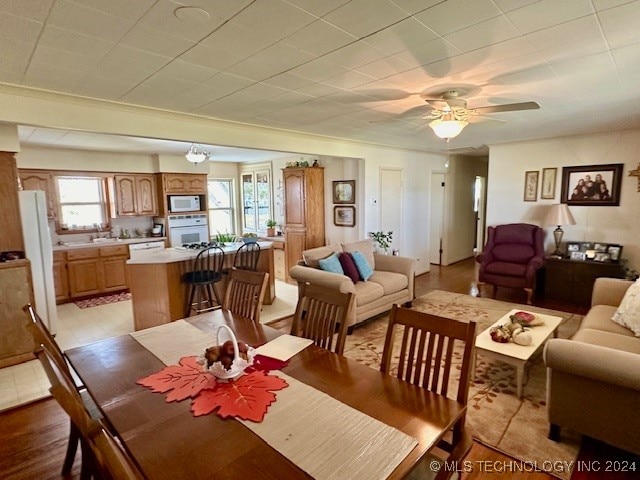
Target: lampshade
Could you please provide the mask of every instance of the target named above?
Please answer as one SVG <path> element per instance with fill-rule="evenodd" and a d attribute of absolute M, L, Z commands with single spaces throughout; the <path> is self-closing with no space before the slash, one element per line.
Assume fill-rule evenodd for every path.
<path fill-rule="evenodd" d="M 576 223 L 571 213 L 566 204 L 555 204 L 551 206 L 545 219 L 545 225 L 575 225 Z"/>
<path fill-rule="evenodd" d="M 468 122 L 464 120 L 456 120 L 454 115 L 451 111 L 447 113 L 443 114 L 441 118 L 431 121 L 429 125 L 437 136 L 447 140 L 455 137 L 461 133 L 464 128 L 468 125 Z"/>
<path fill-rule="evenodd" d="M 208 158 L 209 154 L 210 153 L 206 152 L 200 144 L 192 144 L 185 156 L 188 161 L 195 164 L 200 163 L 204 161 Z"/>

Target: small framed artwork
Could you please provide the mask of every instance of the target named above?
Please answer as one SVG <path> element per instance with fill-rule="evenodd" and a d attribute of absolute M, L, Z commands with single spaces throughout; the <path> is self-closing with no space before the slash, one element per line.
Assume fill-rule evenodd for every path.
<path fill-rule="evenodd" d="M 571 252 L 570 257 L 571 260 L 575 260 L 584 261 L 586 258 L 586 254 L 585 252 L 575 251 L 573 252 Z"/>
<path fill-rule="evenodd" d="M 607 251 L 610 257 L 610 261 L 618 262 L 620 259 L 622 249 L 622 245 L 609 245 Z"/>
<path fill-rule="evenodd" d="M 581 246 L 580 242 L 567 242 L 567 252 L 569 256 L 572 252 L 579 252 L 581 247 Z"/>
<path fill-rule="evenodd" d="M 607 252 L 608 245 L 603 243 L 596 242 L 594 245 L 594 249 L 596 252 L 597 253 L 603 253 Z"/>
<path fill-rule="evenodd" d="M 524 200 L 525 201 L 531 201 L 536 202 L 537 198 L 538 180 L 539 172 L 537 171 L 527 171 L 525 174 Z"/>
<path fill-rule="evenodd" d="M 580 247 L 580 251 L 582 252 L 586 252 L 589 250 L 594 250 L 594 246 L 593 242 L 581 242 Z"/>
<path fill-rule="evenodd" d="M 355 180 L 341 180 L 339 181 L 333 181 L 333 204 L 355 204 Z"/>
<path fill-rule="evenodd" d="M 603 252 L 598 252 L 595 254 L 594 261 L 599 262 L 606 262 L 610 261 L 610 257 L 609 253 Z"/>
<path fill-rule="evenodd" d="M 342 226 L 351 227 L 355 226 L 355 206 L 334 206 L 334 225 L 338 226 Z"/>
<path fill-rule="evenodd" d="M 542 183 L 540 197 L 542 199 L 554 199 L 555 197 L 556 186 L 557 168 L 544 168 L 542 171 Z"/>
<path fill-rule="evenodd" d="M 585 166 L 563 167 L 561 197 L 561 203 L 580 206 L 618 206 L 620 202 L 620 193 L 623 164 L 607 164 L 605 165 L 593 165 Z"/>

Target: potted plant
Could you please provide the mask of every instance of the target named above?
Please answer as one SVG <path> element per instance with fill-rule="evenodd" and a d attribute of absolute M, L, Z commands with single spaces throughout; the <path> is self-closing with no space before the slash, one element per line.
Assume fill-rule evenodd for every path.
<path fill-rule="evenodd" d="M 270 219 L 266 221 L 267 231 L 267 237 L 271 237 L 275 236 L 275 228 L 277 224 L 276 220 Z"/>
<path fill-rule="evenodd" d="M 369 236 L 374 240 L 377 246 L 378 251 L 382 250 L 383 254 L 388 254 L 388 249 L 390 248 L 392 240 L 392 236 L 393 232 L 392 231 L 384 232 L 379 231 L 377 232 L 369 232 Z"/>
<path fill-rule="evenodd" d="M 245 243 L 256 243 L 258 240 L 256 233 L 249 232 L 248 233 L 244 233 L 242 236 L 242 241 Z"/>

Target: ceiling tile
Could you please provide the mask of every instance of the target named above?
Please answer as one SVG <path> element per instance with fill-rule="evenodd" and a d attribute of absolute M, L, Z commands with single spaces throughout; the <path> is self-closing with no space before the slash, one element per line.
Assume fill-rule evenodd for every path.
<path fill-rule="evenodd" d="M 100 63 L 101 70 L 110 69 L 133 68 L 147 71 L 149 75 L 160 69 L 171 60 L 169 57 L 158 55 L 145 51 L 136 49 L 123 45 L 117 45 L 104 57 Z"/>
<path fill-rule="evenodd" d="M 486 65 L 521 56 L 535 51 L 534 47 L 529 42 L 522 38 L 518 37 L 501 42 L 485 47 L 473 50 L 467 54 L 477 60 L 477 65 Z"/>
<path fill-rule="evenodd" d="M 615 48 L 633 44 L 637 44 L 640 40 L 638 33 L 638 25 L 640 25 L 640 2 L 634 2 L 604 11 L 598 13 L 598 17 L 607 40 L 611 48 Z"/>
<path fill-rule="evenodd" d="M 89 73 L 101 60 L 101 56 L 82 55 L 61 50 L 54 49 L 44 46 L 38 46 L 33 53 L 31 61 L 45 65 L 49 65 L 66 69 L 82 71 Z"/>
<path fill-rule="evenodd" d="M 82 95 L 97 98 L 103 98 L 109 100 L 116 100 L 125 94 L 134 87 L 139 82 L 136 80 L 123 80 L 99 75 L 95 73 L 90 73 L 77 87 L 78 93 Z"/>
<path fill-rule="evenodd" d="M 624 4 L 636 0 L 592 0 L 597 12 L 603 10 Z"/>
<path fill-rule="evenodd" d="M 538 50 L 542 50 L 553 47 L 560 46 L 580 40 L 593 37 L 602 38 L 602 34 L 599 23 L 595 15 L 590 15 L 575 20 L 556 25 L 524 35 L 524 39 L 532 46 Z"/>
<path fill-rule="evenodd" d="M 227 51 L 200 44 L 197 44 L 186 52 L 180 55 L 179 59 L 183 61 L 219 70 L 222 70 L 243 60 L 245 58 L 241 55 L 237 55 L 232 51 Z"/>
<path fill-rule="evenodd" d="M 201 95 L 197 95 L 189 92 L 182 92 L 176 96 L 165 101 L 160 105 L 163 109 L 186 112 L 192 111 L 212 101 L 204 99 Z"/>
<path fill-rule="evenodd" d="M 389 0 L 352 0 L 352 1 L 338 8 L 325 16 L 324 19 L 329 22 L 347 32 L 359 38 L 363 38 L 407 17 L 407 13 Z M 368 12 L 363 16 L 363 11 Z"/>
<path fill-rule="evenodd" d="M 224 70 L 231 73 L 258 81 L 264 80 L 302 64 L 306 63 L 315 57 L 311 54 L 298 50 L 293 47 L 277 43 L 248 58 Z"/>
<path fill-rule="evenodd" d="M 72 92 L 80 83 L 86 77 L 87 73 L 80 71 L 56 67 L 49 64 L 37 63 L 32 61 L 29 66 L 25 75 L 24 80 L 24 84 L 34 87 L 65 92 Z"/>
<path fill-rule="evenodd" d="M 132 21 L 137 20 L 156 3 L 156 0 L 111 0 L 107 1 L 99 0 L 71 0 L 73 3 L 112 15 Z"/>
<path fill-rule="evenodd" d="M 493 0 L 497 7 L 503 12 L 507 12 L 521 8 L 530 4 L 537 2 L 541 0 Z"/>
<path fill-rule="evenodd" d="M 443 3 L 447 0 L 392 0 L 393 3 L 397 5 L 405 11 L 410 14 L 415 14 L 421 12 L 430 8 L 438 4 Z"/>
<path fill-rule="evenodd" d="M 318 56 L 322 55 L 354 42 L 357 38 L 330 24 L 322 20 L 317 20 L 303 29 L 297 31 L 282 40 L 281 43 L 300 49 Z"/>
<path fill-rule="evenodd" d="M 189 89 L 200 83 L 198 81 L 181 78 L 176 78 L 176 77 L 160 73 L 156 73 L 144 81 L 140 86 L 145 86 L 162 89 L 172 93 L 172 96 Z"/>
<path fill-rule="evenodd" d="M 366 38 L 365 42 L 389 54 L 393 54 L 427 42 L 439 37 L 436 33 L 413 18 L 408 18 L 397 23 Z"/>
<path fill-rule="evenodd" d="M 297 89 L 298 92 L 318 98 L 324 97 L 328 95 L 342 91 L 341 89 L 328 85 L 319 82 Z"/>
<path fill-rule="evenodd" d="M 101 58 L 114 47 L 115 42 L 105 40 L 91 36 L 82 34 L 48 25 L 45 25 L 39 40 L 40 45 L 81 55 L 92 55 Z"/>
<path fill-rule="evenodd" d="M 316 17 L 282 0 L 270 0 L 267 2 L 256 2 L 233 18 L 231 22 L 246 28 L 254 32 L 258 35 L 279 40 L 291 34 L 316 20 Z"/>
<path fill-rule="evenodd" d="M 283 73 L 267 79 L 264 83 L 291 90 L 296 90 L 305 86 L 307 86 L 313 83 L 313 81 L 304 78 L 290 73 Z"/>
<path fill-rule="evenodd" d="M 605 40 L 602 36 L 594 37 L 588 37 L 586 36 L 582 39 L 573 41 L 569 43 L 562 43 L 539 51 L 539 53 L 548 63 L 554 63 L 563 60 L 579 58 L 586 56 L 604 52 L 610 50 Z"/>
<path fill-rule="evenodd" d="M 268 111 L 275 112 L 295 105 L 299 105 L 315 99 L 315 97 L 293 91 L 289 91 L 258 102 L 259 107 L 267 107 Z"/>
<path fill-rule="evenodd" d="M 506 14 L 509 19 L 518 30 L 523 34 L 539 30 L 570 21 L 583 16 L 589 15 L 594 13 L 593 7 L 590 0 L 565 0 L 561 2 L 554 0 L 543 0 L 512 11 Z"/>
<path fill-rule="evenodd" d="M 2 40 L 2 53 L 0 56 L 0 70 L 4 70 L 6 74 L 11 73 L 15 75 L 21 75 L 25 73 L 34 48 L 32 44 L 23 42 L 16 39 L 7 38 Z"/>
<path fill-rule="evenodd" d="M 193 47 L 196 43 L 195 41 L 171 35 L 166 32 L 160 31 L 141 24 L 137 24 L 123 37 L 120 43 L 127 46 L 157 54 L 172 57 L 176 56 L 184 52 Z"/>
<path fill-rule="evenodd" d="M 320 17 L 351 1 L 349 0 L 286 0 L 287 2 L 300 8 L 313 15 Z"/>
<path fill-rule="evenodd" d="M 322 83 L 338 88 L 344 89 L 348 89 L 373 82 L 376 79 L 360 73 L 356 71 L 349 71 L 329 78 L 322 81 Z"/>
<path fill-rule="evenodd" d="M 141 84 L 136 87 L 118 99 L 119 101 L 127 103 L 157 107 L 173 96 L 171 91 L 161 88 Z"/>
<path fill-rule="evenodd" d="M 505 16 L 494 18 L 445 36 L 446 40 L 464 52 L 470 52 L 479 48 L 498 43 L 520 36 L 519 32 L 515 29 L 509 20 Z"/>
<path fill-rule="evenodd" d="M 23 73 L 9 70 L 5 70 L 1 61 L 0 62 L 0 82 L 15 84 L 21 84 L 23 77 Z M 12 65 L 10 68 L 14 68 Z"/>
<path fill-rule="evenodd" d="M 210 78 L 219 73 L 217 70 L 191 63 L 186 62 L 182 60 L 173 60 L 162 68 L 158 73 L 160 75 L 165 75 L 193 82 L 198 83 Z"/>
<path fill-rule="evenodd" d="M 609 88 L 614 89 L 620 88 L 618 74 L 612 56 L 607 52 L 592 55 L 573 60 L 569 60 L 552 64 L 551 66 L 563 82 L 567 83 L 569 87 L 572 91 L 584 91 L 589 92 L 601 85 L 609 85 Z M 589 75 L 584 75 L 584 71 L 590 71 Z"/>
<path fill-rule="evenodd" d="M 443 39 L 438 38 L 421 45 L 416 46 L 398 53 L 395 55 L 412 66 L 418 66 L 442 60 L 451 56 L 460 55 L 462 51 L 450 43 Z"/>
<path fill-rule="evenodd" d="M 43 24 L 40 22 L 26 18 L 5 13 L 5 14 L 0 15 L 0 38 L 5 39 L 15 39 L 26 43 L 35 44 L 43 28 Z"/>
<path fill-rule="evenodd" d="M 313 81 L 320 81 L 344 72 L 348 71 L 348 69 L 333 62 L 328 61 L 325 57 L 317 58 L 309 62 L 294 68 L 288 72 Z"/>
<path fill-rule="evenodd" d="M 232 52 L 237 56 L 247 57 L 252 55 L 277 42 L 276 40 L 260 34 L 256 31 L 252 30 L 231 22 L 227 22 L 214 32 L 201 40 L 202 44 L 217 49 L 215 50 Z"/>
<path fill-rule="evenodd" d="M 375 61 L 357 68 L 356 71 L 374 78 L 384 78 L 413 68 L 414 67 L 396 56 L 390 56 L 379 60 Z"/>
<path fill-rule="evenodd" d="M 415 15 L 416 19 L 440 35 L 445 35 L 468 27 L 502 14 L 491 0 L 474 0 L 472 3 L 467 0 L 449 0 L 436 5 L 424 12 Z"/>
<path fill-rule="evenodd" d="M 47 24 L 74 31 L 91 36 L 114 42 L 120 40 L 129 29 L 133 26 L 133 22 L 88 8 L 79 5 L 66 0 L 57 0 L 54 5 L 47 20 Z"/>
<path fill-rule="evenodd" d="M 454 81 L 457 74 L 470 70 L 477 65 L 477 60 L 466 53 L 460 55 L 421 66 L 430 77 L 440 79 L 443 81 Z"/>
<path fill-rule="evenodd" d="M 40 22 L 44 22 L 55 0 L 40 0 L 36 1 L 14 0 L 4 0 L 0 2 L 0 12 L 27 18 L 33 20 Z"/>
<path fill-rule="evenodd" d="M 345 67 L 348 69 L 353 69 L 380 59 L 387 57 L 387 53 L 363 42 L 359 41 L 339 49 L 322 57 L 325 60 Z"/>
<path fill-rule="evenodd" d="M 183 38 L 197 42 L 208 35 L 221 25 L 228 19 L 223 12 L 218 9 L 219 4 L 217 1 L 213 4 L 200 7 L 208 13 L 210 17 L 197 20 L 182 20 L 176 16 L 174 12 L 179 8 L 186 5 L 168 0 L 160 0 L 139 20 L 139 24 L 164 32 L 167 34 Z M 238 8 L 243 5 L 238 1 Z"/>
<path fill-rule="evenodd" d="M 192 88 L 189 92 L 199 94 L 206 98 L 210 98 L 210 101 L 217 99 L 237 91 L 254 84 L 254 81 L 246 78 L 224 72 L 222 72 L 204 81 L 199 85 Z"/>

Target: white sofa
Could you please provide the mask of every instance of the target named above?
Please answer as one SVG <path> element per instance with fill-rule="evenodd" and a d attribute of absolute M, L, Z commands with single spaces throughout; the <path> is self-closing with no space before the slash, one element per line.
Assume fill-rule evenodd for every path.
<path fill-rule="evenodd" d="M 350 292 L 355 294 L 355 309 L 349 314 L 349 328 L 367 319 L 391 309 L 393 304 L 410 304 L 414 297 L 414 280 L 416 262 L 413 258 L 374 254 L 372 241 L 368 239 L 362 241 L 331 245 L 303 251 L 303 261 L 290 269 L 290 276 L 297 281 L 299 285 L 306 283 L 320 285 L 343 293 Z M 373 268 L 373 275 L 366 281 L 358 281 L 355 285 L 349 276 L 321 270 L 318 261 L 335 253 L 361 251 Z"/>

